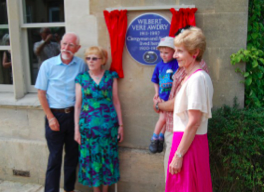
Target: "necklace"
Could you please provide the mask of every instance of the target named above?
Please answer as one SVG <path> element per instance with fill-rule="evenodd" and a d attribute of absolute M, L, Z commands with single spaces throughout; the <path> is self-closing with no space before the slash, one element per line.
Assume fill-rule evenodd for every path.
<path fill-rule="evenodd" d="M 182 84 L 188 80 L 188 79 L 195 71 L 200 69 L 201 71 L 201 67 L 198 65 L 194 65 L 194 67 L 187 73 L 186 74 L 185 78 L 182 80 L 181 85 L 184 85 Z"/>
<path fill-rule="evenodd" d="M 90 70 L 90 75 L 94 77 L 96 80 L 100 80 L 101 76 L 102 78 L 103 71 L 99 73 L 101 74 L 97 75 L 93 74 Z"/>
<path fill-rule="evenodd" d="M 194 67 L 193 65 L 192 69 L 188 70 L 188 73 L 186 69 L 185 72 L 186 70 L 186 75 L 189 76 L 195 71 L 198 69 L 201 69 L 200 64 L 201 63 L 194 63 Z"/>

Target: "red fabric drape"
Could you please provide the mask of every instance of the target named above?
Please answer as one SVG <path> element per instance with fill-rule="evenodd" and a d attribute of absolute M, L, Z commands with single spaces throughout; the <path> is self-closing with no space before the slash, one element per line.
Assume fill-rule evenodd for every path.
<path fill-rule="evenodd" d="M 184 27 L 187 25 L 195 26 L 196 25 L 195 18 L 195 13 L 197 10 L 197 8 L 182 8 L 177 11 L 173 8 L 170 9 L 170 10 L 172 14 L 172 17 L 170 29 L 169 36 L 174 37 L 176 32 L 179 31 L 177 30 Z"/>
<path fill-rule="evenodd" d="M 110 69 L 110 71 L 116 71 L 121 79 L 124 77 L 122 65 L 122 59 L 123 49 L 125 41 L 125 37 L 127 28 L 127 10 L 116 10 L 109 12 L 105 10 L 104 13 L 105 21 L 109 32 L 111 47 L 111 51 L 112 61 Z"/>

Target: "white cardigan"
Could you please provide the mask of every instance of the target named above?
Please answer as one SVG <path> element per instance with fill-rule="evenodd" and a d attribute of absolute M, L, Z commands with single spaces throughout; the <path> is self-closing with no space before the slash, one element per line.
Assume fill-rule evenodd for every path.
<path fill-rule="evenodd" d="M 174 106 L 173 123 L 173 132 L 184 132 L 189 120 L 188 114 L 188 110 L 200 110 L 203 114 L 202 120 L 200 125 L 196 133 L 199 135 L 206 134 L 208 125 L 208 119 L 212 117 L 211 110 L 213 106 L 212 102 L 213 94 L 213 87 L 211 79 L 209 75 L 205 71 L 201 70 L 191 75 L 189 79 L 183 84 L 179 92 L 176 97 Z"/>

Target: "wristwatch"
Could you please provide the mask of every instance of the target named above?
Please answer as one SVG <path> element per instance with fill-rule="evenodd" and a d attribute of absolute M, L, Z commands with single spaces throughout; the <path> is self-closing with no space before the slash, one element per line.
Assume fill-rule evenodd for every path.
<path fill-rule="evenodd" d="M 182 158 L 183 156 L 180 152 L 176 151 L 176 155 L 177 157 Z"/>
<path fill-rule="evenodd" d="M 157 102 L 155 106 L 156 110 L 159 111 L 160 110 L 158 106 L 159 102 Z"/>

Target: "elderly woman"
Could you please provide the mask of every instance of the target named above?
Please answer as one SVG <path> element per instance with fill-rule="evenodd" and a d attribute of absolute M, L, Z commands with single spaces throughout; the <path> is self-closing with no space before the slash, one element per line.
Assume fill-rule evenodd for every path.
<path fill-rule="evenodd" d="M 184 67 L 187 76 L 182 80 L 180 89 L 174 101 L 173 130 L 174 131 L 172 145 L 168 165 L 166 185 L 165 192 L 212 192 L 212 187 L 209 162 L 209 150 L 207 136 L 207 129 L 208 119 L 211 118 L 211 114 L 213 91 L 213 86 L 209 75 L 202 69 L 200 64 L 206 45 L 206 41 L 202 32 L 199 28 L 193 27 L 184 31 L 175 38 L 175 49 L 174 58 L 176 58 L 179 64 L 179 67 Z M 166 104 L 161 105 L 157 104 L 158 107 L 162 109 Z"/>
<path fill-rule="evenodd" d="M 118 95 L 118 87 L 117 80 L 118 76 L 116 72 L 112 72 L 103 69 L 103 65 L 105 65 L 107 60 L 107 54 L 106 50 L 96 46 L 87 49 L 85 53 L 85 59 L 89 69 L 90 70 L 80 74 L 76 77 L 76 93 L 75 116 L 75 140 L 80 144 L 79 171 L 79 182 L 85 185 L 92 187 L 94 192 L 108 192 L 108 186 L 118 182 L 120 178 L 119 168 L 118 147 L 118 142 L 122 142 L 123 138 L 123 127 L 121 107 Z"/>

